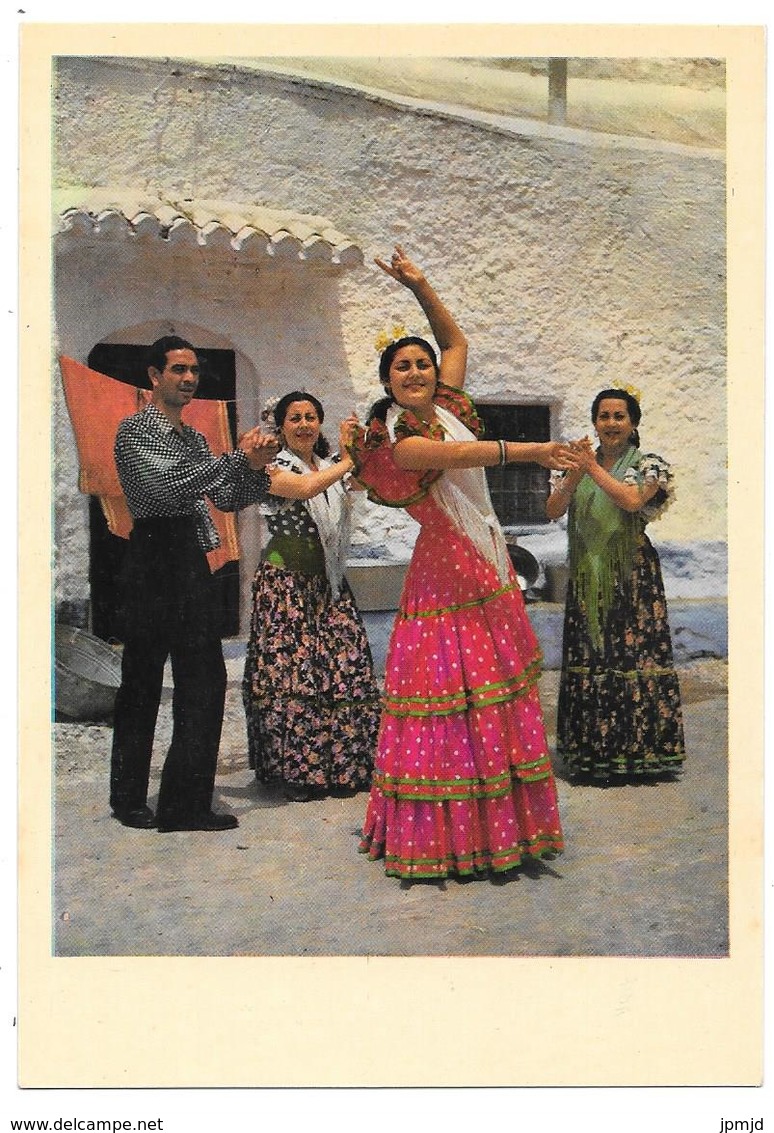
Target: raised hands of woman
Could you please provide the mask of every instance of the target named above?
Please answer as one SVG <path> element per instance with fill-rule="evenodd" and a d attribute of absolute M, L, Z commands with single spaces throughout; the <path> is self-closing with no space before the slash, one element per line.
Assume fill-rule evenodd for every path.
<path fill-rule="evenodd" d="M 375 258 L 374 262 L 385 272 L 400 283 L 413 291 L 425 281 L 425 276 L 421 269 L 410 260 L 401 246 L 396 245 L 389 264 L 380 258 Z"/>
<path fill-rule="evenodd" d="M 596 455 L 592 441 L 587 435 L 578 440 L 570 442 L 569 447 L 576 463 L 575 466 L 581 472 L 587 472 L 593 464 L 596 464 Z"/>

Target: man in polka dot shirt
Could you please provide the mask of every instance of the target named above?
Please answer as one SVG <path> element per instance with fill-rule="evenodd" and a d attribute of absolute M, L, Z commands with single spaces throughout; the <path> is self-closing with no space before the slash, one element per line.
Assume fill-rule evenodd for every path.
<path fill-rule="evenodd" d="M 203 435 L 182 422 L 182 412 L 193 398 L 199 382 L 199 362 L 193 346 L 182 338 L 168 335 L 151 345 L 147 364 L 153 392 L 147 408 L 120 423 L 115 445 L 116 467 L 134 523 L 120 581 L 119 612 L 123 622 L 122 682 L 116 699 L 111 767 L 110 803 L 114 817 L 126 826 L 163 831 L 229 829 L 238 825 L 236 816 L 212 812 L 212 799 L 225 700 L 226 674 L 206 552 L 219 543 L 204 496 L 222 510 L 232 511 L 265 498 L 270 483 L 265 468 L 277 453 L 278 441 L 255 428 L 242 435 L 235 451 L 214 457 Z M 174 686 L 172 740 L 163 768 L 156 816 L 146 805 L 154 735 L 166 660 L 171 657 Z"/>

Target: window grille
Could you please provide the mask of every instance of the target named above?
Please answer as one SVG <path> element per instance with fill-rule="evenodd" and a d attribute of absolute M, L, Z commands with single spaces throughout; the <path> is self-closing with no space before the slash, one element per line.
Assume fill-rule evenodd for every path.
<path fill-rule="evenodd" d="M 503 467 L 490 467 L 485 470 L 495 513 L 503 526 L 546 524 L 545 504 L 549 493 L 549 470 L 534 464 L 509 464 Z M 548 441 L 550 437 L 550 407 L 546 405 L 478 404 L 477 411 L 485 426 L 485 438 L 524 442 Z"/>

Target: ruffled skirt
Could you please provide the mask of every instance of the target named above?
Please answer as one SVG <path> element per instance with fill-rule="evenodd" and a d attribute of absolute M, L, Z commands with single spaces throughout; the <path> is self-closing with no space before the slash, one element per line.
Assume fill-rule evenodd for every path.
<path fill-rule="evenodd" d="M 377 758 L 360 848 L 372 858 L 384 858 L 387 875 L 408 879 L 437 878 L 511 869 L 525 858 L 560 852 L 563 844 L 555 787 L 537 690 L 540 655 L 515 575 L 503 585 L 494 568 L 437 508 L 419 533 L 388 650 L 384 706 Z"/>
<path fill-rule="evenodd" d="M 646 535 L 636 554 L 628 586 L 616 586 L 613 604 L 603 624 L 602 649 L 595 649 L 588 635 L 586 619 L 571 582 L 565 612 L 562 670 L 558 703 L 557 748 L 572 778 L 607 783 L 633 778 L 652 779 L 679 773 L 685 758 L 685 750 L 679 681 L 674 666 L 665 594 L 658 555 Z"/>
<path fill-rule="evenodd" d="M 260 782 L 282 782 L 314 794 L 367 789 L 370 784 L 380 716 L 380 697 L 365 628 L 346 582 L 335 602 L 325 575 L 308 575 L 261 563 L 254 578 L 252 618 L 242 690 L 247 723 L 250 762 Z"/>

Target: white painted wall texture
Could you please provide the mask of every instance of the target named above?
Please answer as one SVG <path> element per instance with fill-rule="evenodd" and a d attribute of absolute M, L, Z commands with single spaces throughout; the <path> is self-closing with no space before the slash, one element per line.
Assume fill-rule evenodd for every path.
<path fill-rule="evenodd" d="M 159 251 L 158 242 L 126 241 L 106 256 L 104 241 L 63 242 L 56 278 L 56 350 L 83 360 L 98 341 L 146 341 L 172 326 L 204 345 L 230 346 L 238 356 L 238 406 L 242 425 L 251 424 L 266 396 L 303 384 L 322 398 L 332 425 L 353 406 L 362 413 L 379 394 L 373 343 L 378 331 L 399 321 L 418 334 L 428 329 L 413 299 L 371 264 L 400 241 L 423 266 L 468 335 L 470 344 L 469 390 L 479 400 L 550 404 L 554 436 L 576 436 L 589 430 L 588 410 L 596 390 L 622 380 L 642 389 L 642 444 L 674 462 L 678 500 L 651 532 L 664 554 L 668 592 L 677 597 L 725 594 L 726 485 L 725 342 L 725 164 L 719 152 L 603 136 L 415 104 L 242 68 L 166 60 L 69 58 L 58 61 L 54 106 L 57 185 L 134 187 L 161 195 L 246 201 L 325 216 L 362 246 L 366 265 L 347 271 L 249 265 L 205 250 Z M 78 497 L 74 447 L 54 372 L 57 458 L 56 519 L 57 599 L 74 600 L 88 593 L 86 503 Z M 399 513 L 360 504 L 355 554 L 407 558 L 414 526 Z M 245 513 L 241 526 L 247 575 L 251 574 L 259 539 L 256 521 Z M 551 535 L 533 536 L 544 558 L 559 559 L 565 536 L 554 526 Z"/>

